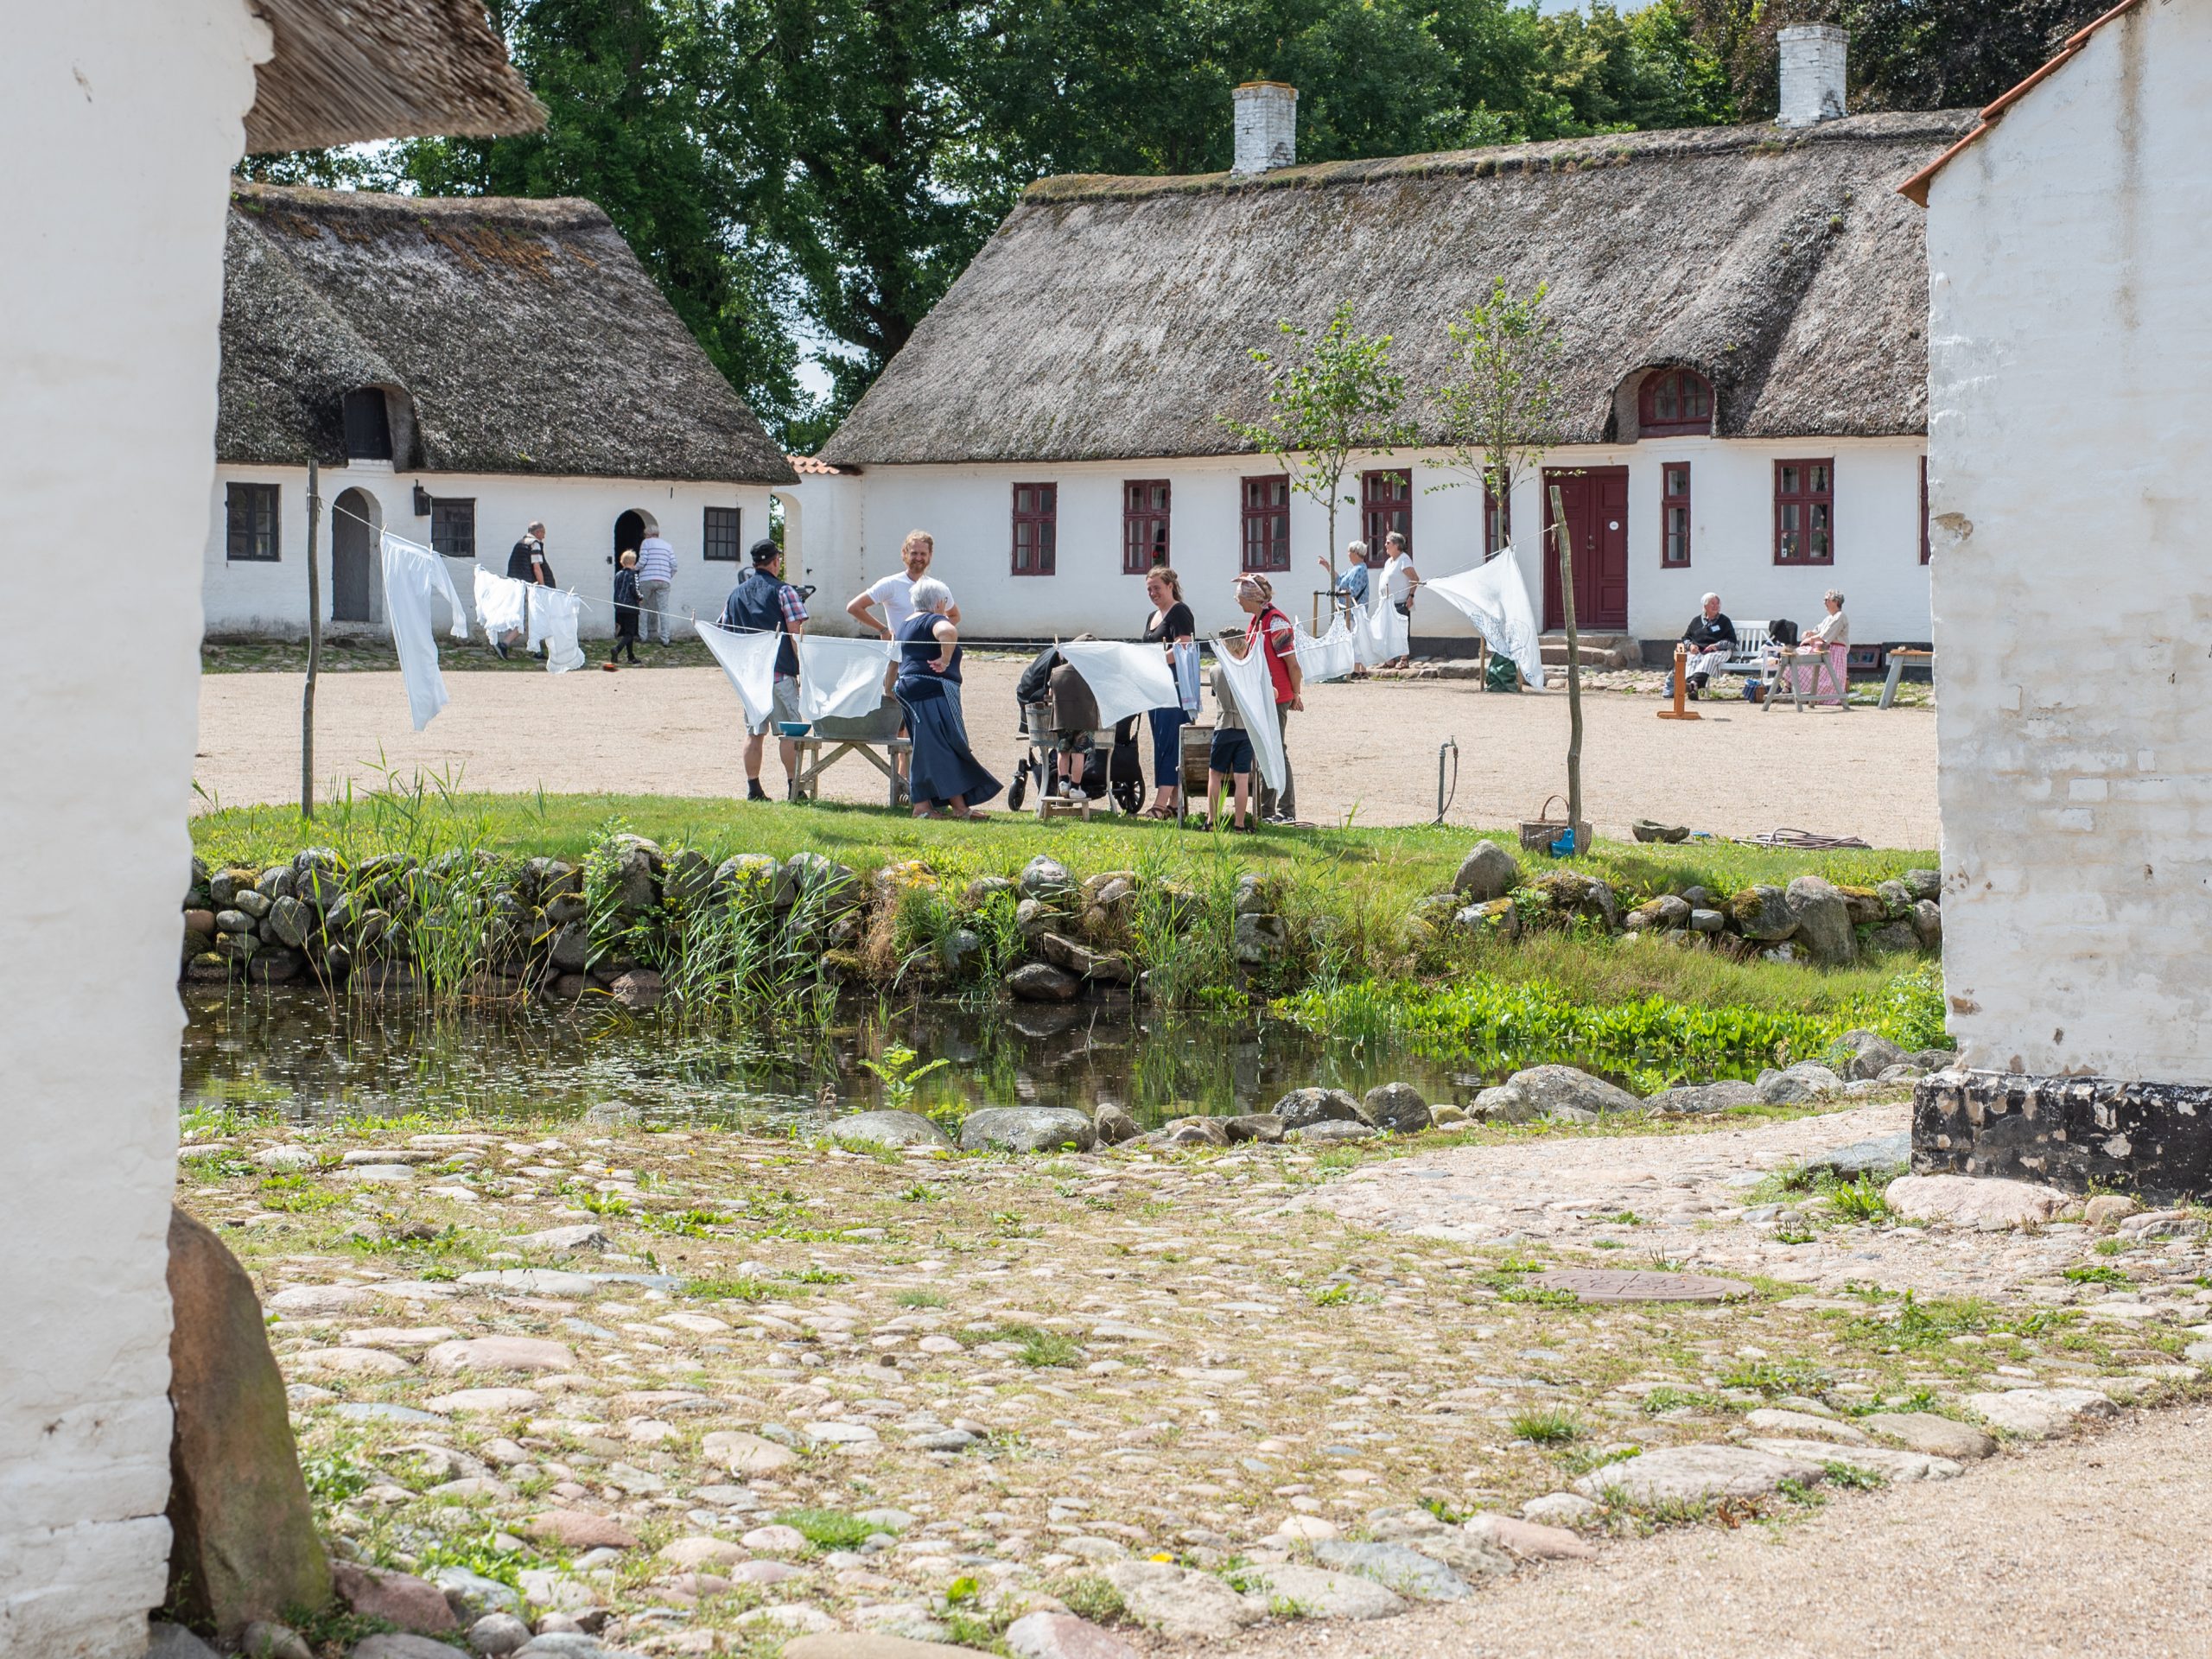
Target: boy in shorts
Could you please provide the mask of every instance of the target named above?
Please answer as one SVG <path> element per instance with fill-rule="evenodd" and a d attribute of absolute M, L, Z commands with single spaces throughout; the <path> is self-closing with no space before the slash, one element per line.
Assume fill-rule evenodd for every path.
<path fill-rule="evenodd" d="M 1254 828 L 1246 817 L 1255 752 L 1221 666 L 1216 665 L 1211 680 L 1217 705 L 1217 716 L 1209 756 L 1208 804 L 1214 823 L 1218 823 L 1219 805 L 1225 785 L 1230 789 L 1234 813 L 1230 828 L 1237 832 L 1249 832 Z"/>

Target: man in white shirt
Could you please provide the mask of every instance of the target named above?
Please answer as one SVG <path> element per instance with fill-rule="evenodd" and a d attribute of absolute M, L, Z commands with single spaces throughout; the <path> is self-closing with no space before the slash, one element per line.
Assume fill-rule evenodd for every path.
<path fill-rule="evenodd" d="M 672 545 L 661 537 L 657 524 L 651 525 L 639 547 L 636 575 L 639 602 L 641 637 L 650 643 L 657 638 L 663 646 L 672 643 L 667 602 L 676 572 L 676 555 Z"/>
<path fill-rule="evenodd" d="M 927 573 L 933 556 L 933 539 L 927 531 L 914 530 L 906 536 L 899 551 L 906 574 L 882 577 L 849 601 L 846 610 L 858 623 L 891 641 L 899 626 L 917 613 L 910 597 L 913 585 Z M 961 619 L 957 603 L 945 613 L 957 627 Z M 879 620 L 873 607 L 881 606 L 884 619 Z"/>

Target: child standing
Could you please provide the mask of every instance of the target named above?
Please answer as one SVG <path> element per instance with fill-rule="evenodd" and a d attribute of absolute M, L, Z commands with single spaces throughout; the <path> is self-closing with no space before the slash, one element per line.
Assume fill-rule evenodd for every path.
<path fill-rule="evenodd" d="M 605 667 L 612 671 L 618 658 L 626 652 L 631 664 L 638 663 L 634 647 L 639 631 L 639 592 L 636 570 L 639 557 L 635 550 L 626 549 L 620 554 L 620 564 L 614 578 L 613 593 L 616 626 L 616 641 Z"/>
<path fill-rule="evenodd" d="M 1246 834 L 1255 827 L 1247 820 L 1247 805 L 1250 792 L 1254 753 L 1252 743 L 1230 690 L 1225 671 L 1217 664 L 1212 673 L 1212 689 L 1217 705 L 1217 717 L 1209 755 L 1208 804 L 1213 823 L 1218 824 L 1221 798 L 1225 786 L 1230 787 L 1234 809 L 1230 829 Z M 1223 641 L 1218 649 L 1232 649 L 1231 642 Z"/>

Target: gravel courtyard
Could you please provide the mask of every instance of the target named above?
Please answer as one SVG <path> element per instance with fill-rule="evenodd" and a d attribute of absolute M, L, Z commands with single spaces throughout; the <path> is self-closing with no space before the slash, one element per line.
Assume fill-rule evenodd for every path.
<path fill-rule="evenodd" d="M 445 775 L 474 790 L 726 796 L 742 792 L 741 713 L 733 690 L 714 669 L 660 668 L 619 673 L 448 672 L 449 706 L 423 734 L 412 733 L 397 672 L 334 673 L 318 687 L 318 775 L 366 789 L 382 782 L 382 767 Z M 1658 721 L 1652 699 L 1595 691 L 1586 697 L 1586 809 L 1599 834 L 1624 838 L 1630 820 L 1647 817 L 1737 837 L 1783 826 L 1861 837 L 1875 847 L 1920 849 L 1937 844 L 1935 714 L 1927 709 L 1764 712 L 1742 702 L 1707 702 L 1699 722 Z M 1548 793 L 1563 787 L 1568 713 L 1564 695 L 1489 696 L 1468 681 L 1335 683 L 1314 688 L 1290 730 L 1302 816 L 1314 823 L 1424 823 L 1434 815 L 1439 746 L 1449 738 L 1459 744 L 1459 783 L 1451 822 L 1496 828 L 1534 814 Z M 285 801 L 296 797 L 301 681 L 292 673 L 225 673 L 202 677 L 198 781 L 207 802 L 232 805 Z M 1006 779 L 1016 759 L 1015 661 L 969 664 L 964 705 L 980 759 Z M 850 756 L 824 782 L 828 798 L 881 801 L 881 778 Z M 765 775 L 773 791 L 780 776 L 772 754 Z"/>

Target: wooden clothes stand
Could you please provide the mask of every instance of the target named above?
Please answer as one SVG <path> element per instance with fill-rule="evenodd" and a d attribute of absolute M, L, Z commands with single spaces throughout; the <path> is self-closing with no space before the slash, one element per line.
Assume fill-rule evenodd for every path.
<path fill-rule="evenodd" d="M 899 738 L 873 740 L 853 738 L 826 738 L 810 735 L 791 740 L 797 750 L 798 768 L 790 783 L 789 799 L 818 801 L 821 776 L 848 753 L 858 753 L 888 780 L 887 804 L 895 808 L 907 802 L 907 788 L 898 766 L 899 760 L 911 757 L 912 740 Z"/>

